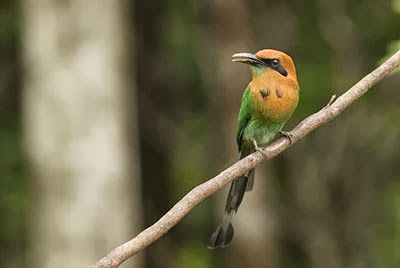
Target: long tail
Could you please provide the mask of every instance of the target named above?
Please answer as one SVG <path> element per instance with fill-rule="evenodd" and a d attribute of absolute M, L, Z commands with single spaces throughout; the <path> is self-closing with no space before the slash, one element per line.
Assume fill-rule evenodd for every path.
<path fill-rule="evenodd" d="M 216 230 L 212 235 L 209 242 L 208 248 L 213 249 L 219 247 L 224 247 L 230 244 L 234 234 L 234 230 L 231 221 L 234 212 L 236 213 L 243 199 L 244 195 L 246 191 L 251 191 L 253 187 L 254 183 L 254 169 L 248 172 L 242 176 L 234 180 L 231 185 L 226 204 L 225 209 L 225 215 L 221 223 Z M 248 155 L 251 152 L 248 152 L 245 156 L 242 151 L 239 157 L 240 159 Z"/>

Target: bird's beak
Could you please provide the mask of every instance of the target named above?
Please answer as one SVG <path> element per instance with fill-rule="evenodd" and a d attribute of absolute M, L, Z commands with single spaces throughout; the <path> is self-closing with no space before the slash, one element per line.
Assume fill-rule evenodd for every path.
<path fill-rule="evenodd" d="M 265 64 L 264 62 L 255 55 L 250 53 L 235 53 L 232 57 L 232 61 L 235 62 L 239 62 L 248 64 L 256 66 L 264 66 Z"/>

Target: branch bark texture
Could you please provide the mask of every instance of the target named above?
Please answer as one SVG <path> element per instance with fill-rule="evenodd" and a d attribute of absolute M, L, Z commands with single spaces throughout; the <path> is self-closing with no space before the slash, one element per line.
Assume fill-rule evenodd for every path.
<path fill-rule="evenodd" d="M 334 101 L 331 99 L 327 106 L 307 118 L 300 123 L 290 132 L 291 136 L 291 142 L 286 138 L 281 138 L 268 146 L 262 149 L 263 153 L 256 152 L 237 162 L 216 176 L 201 184 L 196 187 L 189 192 L 155 223 L 140 233 L 131 240 L 116 248 L 107 255 L 90 267 L 93 268 L 112 268 L 117 267 L 127 259 L 136 254 L 157 240 L 165 234 L 185 216 L 198 204 L 208 197 L 220 190 L 230 182 L 249 170 L 254 168 L 262 162 L 273 158 L 282 152 L 312 131 L 322 125 L 334 119 L 354 102 L 366 93 L 372 87 L 388 75 L 400 65 L 400 49 L 381 65 L 363 78 L 347 91 Z"/>

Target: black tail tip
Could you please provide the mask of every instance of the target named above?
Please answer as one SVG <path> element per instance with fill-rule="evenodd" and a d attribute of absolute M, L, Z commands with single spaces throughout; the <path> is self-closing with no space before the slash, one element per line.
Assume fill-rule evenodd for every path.
<path fill-rule="evenodd" d="M 231 223 L 229 223 L 225 230 L 221 224 L 212 235 L 209 242 L 208 247 L 210 249 L 214 249 L 220 247 L 225 247 L 229 245 L 232 240 L 234 233 L 233 227 Z"/>

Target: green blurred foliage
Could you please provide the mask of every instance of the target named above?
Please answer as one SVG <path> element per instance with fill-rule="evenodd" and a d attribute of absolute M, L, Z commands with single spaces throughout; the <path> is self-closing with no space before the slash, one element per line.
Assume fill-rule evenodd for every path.
<path fill-rule="evenodd" d="M 0 3 L 0 149 L 0 250 L 0 267 L 23 267 L 26 246 L 27 234 L 28 202 L 29 198 L 28 185 L 25 175 L 23 152 L 21 144 L 21 131 L 19 118 L 20 114 L 20 109 L 19 105 L 20 101 L 20 73 L 18 60 L 19 40 L 19 26 L 20 20 L 18 8 L 18 1 L 7 0 Z"/>
<path fill-rule="evenodd" d="M 391 40 L 387 46 L 387 50 L 385 56 L 381 58 L 382 59 L 378 62 L 381 63 L 388 58 L 397 51 L 400 50 L 400 39 L 396 39 L 398 40 Z M 393 0 L 392 5 L 394 13 L 395 12 L 398 14 L 400 14 L 400 1 L 398 0 Z M 393 74 L 396 73 L 400 72 L 400 68 L 397 68 Z M 397 38 L 399 38 L 398 35 Z"/>
<path fill-rule="evenodd" d="M 398 0 L 393 0 L 393 11 L 399 14 L 400 14 L 400 1 Z"/>
<path fill-rule="evenodd" d="M 187 244 L 178 251 L 178 255 L 175 260 L 171 267 L 182 268 L 188 267 L 199 268 L 205 268 L 210 267 L 211 261 L 210 255 L 204 255 L 202 251 L 203 245 L 202 243 L 194 243 L 192 244 Z"/>

